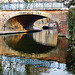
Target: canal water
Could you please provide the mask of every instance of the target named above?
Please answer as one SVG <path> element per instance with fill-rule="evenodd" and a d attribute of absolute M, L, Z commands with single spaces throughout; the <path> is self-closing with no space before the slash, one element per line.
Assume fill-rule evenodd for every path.
<path fill-rule="evenodd" d="M 73 72 L 69 70 L 71 68 L 72 64 L 70 63 L 74 63 L 69 61 L 70 57 L 69 52 L 67 52 L 68 48 L 68 42 L 65 37 L 58 37 L 57 30 L 55 29 L 53 30 L 43 30 L 39 32 L 29 33 L 24 33 L 12 35 L 11 34 L 9 35 L 1 35 L 0 38 L 0 75 L 74 75 L 74 73 Z M 69 58 L 68 57 L 69 55 Z"/>

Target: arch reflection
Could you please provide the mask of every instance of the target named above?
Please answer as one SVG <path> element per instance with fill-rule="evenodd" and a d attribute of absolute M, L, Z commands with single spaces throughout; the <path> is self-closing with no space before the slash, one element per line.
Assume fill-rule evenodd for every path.
<path fill-rule="evenodd" d="M 8 47 L 11 47 L 13 49 L 18 51 L 20 51 L 25 53 L 43 53 L 43 52 L 49 51 L 56 47 L 57 44 L 57 37 L 56 34 L 54 35 L 54 32 L 52 34 L 51 31 L 42 31 L 42 32 L 37 32 L 38 33 L 20 34 L 20 35 L 14 35 L 14 36 L 5 36 L 4 39 L 3 39 L 7 46 L 8 45 Z M 40 35 L 38 35 L 37 39 L 35 36 L 37 36 L 37 34 L 40 34 Z M 42 37 L 44 37 L 44 39 L 42 39 Z M 40 41 L 37 40 L 40 39 Z M 38 38 L 39 37 L 39 38 Z M 41 39 L 40 38 L 41 38 Z M 46 41 L 45 41 L 46 40 Z M 41 42 L 40 41 L 41 41 Z M 52 41 L 53 41 L 53 42 Z M 51 43 L 52 42 L 52 43 Z"/>
<path fill-rule="evenodd" d="M 53 29 L 51 30 L 45 30 L 41 32 L 37 33 L 33 33 L 33 37 L 35 41 L 40 43 L 44 45 L 51 46 L 56 46 L 57 44 L 58 35 L 57 34 L 57 29 Z"/>

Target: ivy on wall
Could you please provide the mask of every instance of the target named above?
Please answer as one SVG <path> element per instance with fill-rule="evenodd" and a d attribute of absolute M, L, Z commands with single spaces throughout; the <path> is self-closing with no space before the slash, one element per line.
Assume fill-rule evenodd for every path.
<path fill-rule="evenodd" d="M 68 12 L 68 28 L 69 36 L 68 40 L 69 38 L 69 43 L 67 53 L 67 57 L 66 62 L 67 66 L 67 70 L 73 72 L 71 73 L 75 74 L 75 8 L 70 8 Z"/>
<path fill-rule="evenodd" d="M 69 39 L 74 40 L 75 40 L 75 8 L 70 8 L 68 12 L 68 27 L 69 35 Z"/>

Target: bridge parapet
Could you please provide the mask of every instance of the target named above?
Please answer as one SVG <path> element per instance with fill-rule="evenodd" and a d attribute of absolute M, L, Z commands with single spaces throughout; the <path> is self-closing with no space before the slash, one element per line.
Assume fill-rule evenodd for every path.
<path fill-rule="evenodd" d="M 37 10 L 35 11 L 35 10 L 24 10 L 24 11 L 23 10 L 21 11 L 21 10 L 14 10 L 12 11 L 12 10 L 9 10 L 7 11 L 7 10 L 2 10 L 0 11 L 0 15 L 1 17 L 0 17 L 0 31 L 6 30 L 7 26 L 10 26 L 13 27 L 12 29 L 15 29 L 14 26 L 16 27 L 17 23 L 19 26 L 17 26 L 18 28 L 21 28 L 21 27 L 19 27 L 19 26 L 24 25 L 25 26 L 25 25 L 30 25 L 29 28 L 32 28 L 32 26 L 35 21 L 42 18 L 48 18 L 50 19 L 54 22 L 56 21 L 60 25 L 61 22 L 66 22 L 67 25 L 67 12 L 68 12 L 68 10 L 48 10 L 46 11 L 46 10 L 42 10 L 40 11 L 40 10 Z M 27 18 L 27 17 L 24 17 L 30 15 L 30 17 Z M 17 19 L 15 19 L 18 16 L 18 20 Z M 21 19 L 23 22 L 19 21 Z M 35 19 L 34 21 L 29 21 Z M 36 18 L 33 17 L 38 16 Z M 24 16 L 22 17 L 22 15 Z M 22 25 L 21 23 L 23 23 Z M 27 23 L 24 23 L 27 22 Z M 30 23 L 30 24 L 27 24 Z M 38 18 L 36 19 L 36 18 Z M 9 25 L 9 24 L 11 24 Z M 30 19 L 31 18 L 31 19 Z M 22 19 L 23 19 L 23 20 Z M 19 24 L 20 24 L 20 25 Z M 13 25 L 13 26 L 12 26 Z M 17 29 L 17 28 L 16 28 Z"/>
<path fill-rule="evenodd" d="M 62 4 L 64 3 L 58 3 L 54 1 L 50 1 L 48 2 L 22 2 L 8 3 L 0 3 L 0 10 L 54 10 L 57 9 L 55 10 L 61 9 L 59 10 L 67 9 L 69 9 Z"/>

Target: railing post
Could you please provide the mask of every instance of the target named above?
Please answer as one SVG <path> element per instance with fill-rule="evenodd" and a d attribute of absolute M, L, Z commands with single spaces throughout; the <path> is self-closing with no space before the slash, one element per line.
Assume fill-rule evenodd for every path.
<path fill-rule="evenodd" d="M 34 4 L 35 3 L 31 2 L 31 9 L 34 9 Z"/>
<path fill-rule="evenodd" d="M 61 9 L 62 7 L 62 2 L 60 7 Z"/>
<path fill-rule="evenodd" d="M 23 2 L 23 11 L 25 8 L 25 2 Z"/>
<path fill-rule="evenodd" d="M 25 6 L 24 6 L 26 10 L 26 1 L 25 3 Z"/>
<path fill-rule="evenodd" d="M 7 10 L 10 10 L 10 3 L 8 3 L 8 7 Z"/>
<path fill-rule="evenodd" d="M 34 10 L 35 8 L 35 2 L 33 2 L 33 6 L 32 6 Z"/>
<path fill-rule="evenodd" d="M 36 8 L 36 1 L 35 3 L 35 10 Z"/>
<path fill-rule="evenodd" d="M 62 9 L 63 7 L 63 3 L 61 3 L 62 5 Z"/>
<path fill-rule="evenodd" d="M 43 3 L 43 10 L 44 8 L 44 1 Z"/>
<path fill-rule="evenodd" d="M 15 3 L 16 7 L 16 11 L 17 9 L 17 3 Z"/>
<path fill-rule="evenodd" d="M 52 3 L 51 8 L 53 8 L 53 1 L 50 3 Z"/>

